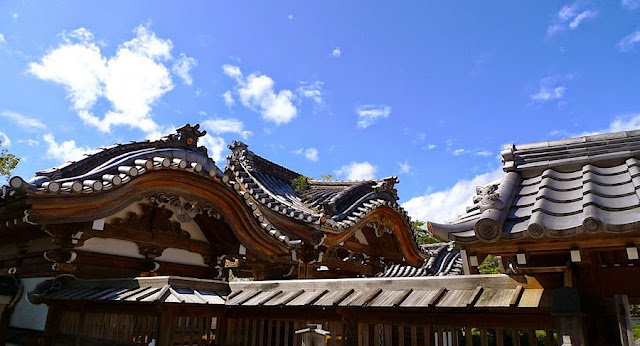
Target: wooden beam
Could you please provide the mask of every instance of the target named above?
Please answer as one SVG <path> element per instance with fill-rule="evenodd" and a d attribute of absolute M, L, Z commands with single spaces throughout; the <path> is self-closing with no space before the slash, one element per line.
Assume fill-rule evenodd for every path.
<path fill-rule="evenodd" d="M 635 345 L 633 331 L 633 326 L 630 319 L 629 303 L 628 299 L 626 295 L 616 295 L 614 298 L 619 332 L 620 334 L 621 346 L 631 346 Z"/>

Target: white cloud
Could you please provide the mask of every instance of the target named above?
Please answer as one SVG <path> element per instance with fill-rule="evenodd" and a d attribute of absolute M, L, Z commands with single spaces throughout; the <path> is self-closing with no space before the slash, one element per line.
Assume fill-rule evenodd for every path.
<path fill-rule="evenodd" d="M 293 20 L 294 17 L 291 13 L 289 16 L 288 14 L 288 19 L 291 20 Z"/>
<path fill-rule="evenodd" d="M 629 114 L 615 117 L 613 121 L 610 123 L 608 128 L 593 132 L 580 134 L 583 135 L 589 135 L 605 133 L 627 131 L 640 129 L 640 114 Z"/>
<path fill-rule="evenodd" d="M 318 154 L 318 150 L 315 148 L 309 148 L 305 149 L 301 148 L 295 151 L 296 156 L 297 155 L 304 155 L 309 161 L 316 162 L 319 160 Z"/>
<path fill-rule="evenodd" d="M 206 134 L 206 135 L 200 138 L 200 140 L 204 146 L 208 149 L 208 154 L 216 163 L 221 160 L 223 156 L 222 153 L 226 148 L 225 142 L 223 138 L 211 136 L 210 134 Z"/>
<path fill-rule="evenodd" d="M 542 103 L 553 100 L 557 100 L 562 99 L 567 88 L 564 86 L 560 86 L 552 88 L 547 87 L 542 85 L 538 91 L 534 94 L 530 94 L 529 96 L 532 101 L 540 102 Z"/>
<path fill-rule="evenodd" d="M 397 162 L 397 163 L 399 167 L 399 173 L 402 174 L 406 174 L 410 173 L 412 169 L 408 161 L 403 161 L 405 162 Z"/>
<path fill-rule="evenodd" d="M 401 205 L 409 214 L 412 218 L 425 221 L 442 222 L 448 222 L 456 220 L 458 216 L 464 213 L 466 206 L 471 205 L 471 198 L 475 193 L 475 187 L 485 184 L 500 178 L 503 174 L 502 169 L 497 169 L 493 171 L 479 175 L 469 180 L 460 180 L 453 186 L 444 190 L 435 192 L 430 192 L 422 196 L 413 198 Z"/>
<path fill-rule="evenodd" d="M 391 113 L 391 107 L 384 105 L 375 105 L 372 104 L 368 105 L 364 105 L 357 108 L 356 112 L 359 118 L 357 126 L 364 129 L 370 126 L 376 122 L 380 119 L 384 118 L 388 118 Z"/>
<path fill-rule="evenodd" d="M 139 26 L 134 30 L 135 38 L 118 46 L 115 56 L 108 58 L 103 56 L 90 31 L 84 28 L 61 33 L 62 42 L 36 62 L 29 63 L 28 71 L 38 78 L 63 85 L 66 89 L 73 108 L 84 123 L 94 126 L 104 132 L 110 132 L 112 126 L 126 125 L 132 128 L 137 128 L 147 133 L 155 133 L 161 130 L 152 118 L 151 110 L 153 105 L 167 92 L 173 89 L 174 85 L 167 66 L 174 60 L 171 54 L 173 46 L 172 40 L 159 38 L 145 26 Z M 181 55 L 174 66 L 176 72 L 180 78 L 190 77 L 188 71 L 195 60 Z M 93 114 L 93 107 L 100 98 L 107 99 L 111 107 L 102 118 Z"/>
<path fill-rule="evenodd" d="M 583 20 L 591 18 L 595 18 L 597 16 L 597 12 L 586 10 L 588 11 L 584 11 L 577 15 L 569 25 L 569 27 L 573 30 L 577 28 Z"/>
<path fill-rule="evenodd" d="M 475 155 L 480 156 L 491 156 L 492 154 L 492 152 L 484 150 L 479 150 L 481 151 L 477 151 L 476 150 Z"/>
<path fill-rule="evenodd" d="M 0 146 L 9 147 L 11 146 L 11 141 L 9 137 L 3 132 L 0 132 Z"/>
<path fill-rule="evenodd" d="M 573 4 L 563 6 L 557 14 L 557 19 L 553 21 L 554 22 L 547 27 L 547 36 L 551 37 L 560 32 L 569 29 L 573 30 L 577 29 L 584 20 L 589 19 L 596 18 L 598 14 L 598 11 L 588 10 L 583 10 L 582 5 L 575 1 Z"/>
<path fill-rule="evenodd" d="M 297 88 L 297 92 L 302 98 L 306 98 L 311 100 L 315 102 L 315 103 L 319 105 L 323 103 L 322 94 L 322 87 L 324 83 L 319 81 L 312 83 L 304 82 L 300 82 L 300 86 Z"/>
<path fill-rule="evenodd" d="M 38 119 L 28 117 L 13 111 L 5 110 L 0 115 L 1 116 L 9 119 L 16 123 L 20 126 L 29 129 L 43 129 L 47 126 Z"/>
<path fill-rule="evenodd" d="M 640 6 L 640 2 L 637 0 L 622 0 L 621 2 L 621 6 L 626 9 L 629 10 L 634 10 Z"/>
<path fill-rule="evenodd" d="M 15 12 L 10 12 L 11 16 L 14 21 L 17 21 L 19 18 L 19 13 Z"/>
<path fill-rule="evenodd" d="M 231 107 L 235 105 L 235 101 L 233 98 L 231 91 L 226 91 L 226 92 L 222 94 L 222 96 L 225 102 L 225 104 L 227 107 Z"/>
<path fill-rule="evenodd" d="M 623 38 L 619 41 L 617 45 L 618 49 L 622 52 L 626 52 L 631 51 L 635 47 L 636 43 L 640 42 L 640 31 L 636 31 Z"/>
<path fill-rule="evenodd" d="M 438 146 L 434 144 L 429 144 L 425 147 L 429 150 L 431 150 L 436 148 Z"/>
<path fill-rule="evenodd" d="M 573 79 L 573 75 L 568 75 L 564 76 L 551 76 L 543 78 L 539 81 L 539 86 L 537 92 L 528 95 L 533 104 L 534 103 L 541 104 L 552 101 L 556 101 L 561 102 L 565 95 L 567 89 L 566 82 Z"/>
<path fill-rule="evenodd" d="M 339 47 L 336 47 L 332 52 L 332 56 L 336 58 L 339 58 L 341 55 L 341 51 Z"/>
<path fill-rule="evenodd" d="M 456 156 L 458 156 L 467 152 L 465 149 L 459 148 L 461 149 L 457 149 L 453 151 L 453 155 Z"/>
<path fill-rule="evenodd" d="M 294 95 L 291 90 L 284 89 L 276 93 L 274 89 L 275 82 L 268 76 L 256 72 L 250 75 L 245 79 L 239 67 L 227 64 L 223 65 L 223 72 L 228 76 L 235 79 L 238 85 L 237 91 L 241 101 L 244 106 L 260 113 L 263 119 L 278 124 L 282 124 L 287 123 L 297 116 L 297 109 L 292 102 Z"/>
<path fill-rule="evenodd" d="M 5 42 L 5 37 L 1 32 L 0 34 L 0 44 L 4 44 Z"/>
<path fill-rule="evenodd" d="M 181 53 L 179 57 L 173 65 L 172 71 L 183 80 L 184 84 L 192 85 L 193 79 L 190 74 L 190 70 L 196 66 L 197 66 L 197 60 L 191 57 L 186 56 L 184 53 Z"/>
<path fill-rule="evenodd" d="M 235 119 L 232 118 L 228 119 L 212 119 L 203 121 L 204 128 L 209 132 L 215 134 L 232 133 L 236 133 L 240 135 L 245 139 L 252 135 L 251 131 L 244 130 L 244 125 L 242 121 Z"/>
<path fill-rule="evenodd" d="M 224 73 L 228 76 L 235 79 L 240 83 L 242 82 L 242 77 L 243 79 L 242 73 L 239 67 L 227 64 L 226 64 L 222 66 L 223 70 Z"/>
<path fill-rule="evenodd" d="M 337 175 L 346 175 L 346 179 L 351 180 L 369 180 L 374 179 L 376 174 L 377 168 L 371 164 L 367 161 L 361 162 L 357 162 L 353 161 L 348 165 L 343 166 L 338 170 L 336 172 Z"/>
<path fill-rule="evenodd" d="M 40 141 L 32 139 L 27 139 L 25 140 L 18 140 L 18 143 L 25 143 L 29 145 L 30 146 L 38 146 Z"/>
<path fill-rule="evenodd" d="M 53 135 L 51 134 L 47 134 L 43 136 L 43 140 L 47 143 L 48 147 L 46 153 L 48 157 L 53 158 L 61 162 L 72 161 L 76 161 L 82 159 L 86 153 L 93 151 L 88 147 L 78 147 L 74 140 L 65 141 L 61 143 L 57 143 Z"/>

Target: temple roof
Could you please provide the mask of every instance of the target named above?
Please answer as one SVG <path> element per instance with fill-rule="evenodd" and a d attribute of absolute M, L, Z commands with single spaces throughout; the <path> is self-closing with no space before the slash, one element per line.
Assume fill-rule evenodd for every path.
<path fill-rule="evenodd" d="M 476 194 L 473 199 L 474 203 L 459 220 L 451 224 L 428 223 L 429 228 L 437 237 L 462 242 L 492 242 L 501 239 L 511 240 L 528 237 L 566 237 L 586 232 L 622 232 L 636 230 L 640 227 L 640 159 L 640 130 L 615 133 L 520 145 L 507 145 L 502 152 L 504 177 L 498 181 L 476 188 Z"/>
<path fill-rule="evenodd" d="M 291 242 L 300 239 L 312 245 L 322 244 L 327 232 L 348 235 L 355 225 L 363 226 L 370 223 L 376 229 L 387 230 L 381 221 L 374 225 L 368 217 L 379 209 L 397 219 L 406 235 L 402 235 L 405 248 L 404 256 L 412 256 L 410 262 L 417 264 L 421 256 L 411 222 L 406 211 L 399 206 L 397 192 L 394 186 L 398 181 L 396 177 L 370 180 L 348 181 L 331 181 L 309 180 L 307 190 L 295 191 L 292 181 L 302 175 L 270 161 L 253 153 L 246 144 L 234 141 L 229 147 L 232 152 L 223 171 L 208 157 L 206 148 L 198 145 L 198 139 L 207 132 L 199 130 L 199 125 L 192 126 L 187 124 L 172 134 L 155 141 L 138 141 L 102 148 L 80 160 L 36 173 L 36 177 L 27 181 L 17 176 L 10 179 L 8 186 L 4 186 L 0 195 L 0 207 L 26 196 L 32 199 L 47 196 L 70 197 L 101 196 L 124 187 L 140 177 L 156 171 L 180 171 L 221 184 L 225 189 L 238 195 L 260 229 L 279 243 L 291 249 L 301 244 Z M 42 222 L 39 216 L 24 210 L 23 222 L 37 225 Z M 0 224 L 17 223 L 18 219 L 13 215 L 7 220 L 0 220 Z M 298 232 L 292 232 L 292 228 L 299 228 Z M 55 222 L 64 222 L 58 217 Z M 28 203 L 22 208 L 28 208 Z"/>
<path fill-rule="evenodd" d="M 207 305 L 223 305 L 231 309 L 247 307 L 280 308 L 326 308 L 347 307 L 351 308 L 436 309 L 460 308 L 469 309 L 520 308 L 549 310 L 550 295 L 534 281 L 519 281 L 503 274 L 493 275 L 455 276 L 451 277 L 389 278 L 328 279 L 269 281 L 233 282 L 228 284 L 209 280 L 175 277 L 140 278 L 112 280 L 76 280 L 69 278 L 56 283 L 57 279 L 45 281 L 28 294 L 29 300 L 35 303 L 46 303 L 72 301 L 83 301 L 99 303 L 167 303 Z"/>
<path fill-rule="evenodd" d="M 385 206 L 396 210 L 408 219 L 408 215 L 397 203 L 397 192 L 394 186 L 398 182 L 397 177 L 390 177 L 376 180 L 334 181 L 308 180 L 308 188 L 303 191 L 296 192 L 292 181 L 302 175 L 272 162 L 250 151 L 247 145 L 241 142 L 234 141 L 228 148 L 233 152 L 227 157 L 228 162 L 224 169 L 225 173 L 235 176 L 237 181 L 245 187 L 246 191 L 237 191 L 244 196 L 246 192 L 257 201 L 273 211 L 307 223 L 319 224 L 323 218 L 324 226 L 337 229 L 344 229 L 354 225 L 359 220 L 377 208 Z"/>
<path fill-rule="evenodd" d="M 389 266 L 381 273 L 376 276 L 381 277 L 413 277 L 461 275 L 463 271 L 462 264 L 462 259 L 459 250 L 455 248 L 455 242 L 453 242 L 420 245 L 422 252 L 429 254 L 429 259 L 424 261 L 420 267 L 416 267 L 404 264 L 394 264 Z"/>

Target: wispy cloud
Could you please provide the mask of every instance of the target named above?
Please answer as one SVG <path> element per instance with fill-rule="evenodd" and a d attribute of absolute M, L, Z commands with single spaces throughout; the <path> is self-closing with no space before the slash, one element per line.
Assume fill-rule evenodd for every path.
<path fill-rule="evenodd" d="M 391 107 L 384 105 L 378 105 L 370 104 L 361 106 L 356 109 L 356 113 L 358 114 L 358 121 L 357 126 L 363 129 L 367 128 L 372 125 L 376 122 L 381 119 L 388 118 L 391 113 Z"/>
<path fill-rule="evenodd" d="M 0 33 L 0 45 L 4 44 L 5 42 L 5 38 L 4 34 Z"/>
<path fill-rule="evenodd" d="M 547 36 L 551 37 L 562 31 L 569 30 L 575 30 L 586 20 L 595 18 L 599 15 L 597 11 L 589 9 L 585 9 L 583 5 L 579 2 L 575 2 L 571 4 L 563 6 L 558 12 L 556 17 L 548 27 L 547 30 Z"/>
<path fill-rule="evenodd" d="M 324 82 L 318 81 L 311 83 L 302 81 L 304 82 L 300 82 L 300 86 L 296 90 L 300 100 L 306 99 L 311 100 L 314 104 L 314 113 L 316 113 L 324 106 L 323 99 L 323 88 Z"/>
<path fill-rule="evenodd" d="M 174 62 L 174 72 L 188 84 L 191 78 L 188 73 L 191 67 L 195 66 L 196 61 L 182 54 L 177 60 L 172 57 L 173 44 L 171 40 L 157 37 L 155 33 L 145 26 L 138 26 L 134 31 L 134 38 L 119 45 L 114 56 L 110 57 L 103 56 L 91 32 L 85 28 L 80 28 L 73 31 L 61 33 L 62 42 L 36 62 L 29 63 L 28 72 L 40 79 L 50 81 L 65 87 L 73 108 L 84 123 L 95 127 L 104 132 L 110 132 L 112 127 L 123 125 L 139 129 L 149 134 L 158 134 L 162 129 L 153 119 L 151 109 L 166 93 L 175 87 L 168 67 Z M 101 117 L 93 113 L 93 107 L 99 99 L 106 99 L 112 108 Z"/>
<path fill-rule="evenodd" d="M 621 6 L 626 9 L 629 10 L 633 10 L 637 9 L 640 5 L 640 1 L 636 0 L 621 0 Z"/>
<path fill-rule="evenodd" d="M 336 47 L 332 52 L 332 56 L 336 58 L 342 57 L 341 56 L 341 49 L 338 47 Z"/>
<path fill-rule="evenodd" d="M 359 162 L 352 161 L 350 164 L 342 166 L 339 170 L 335 171 L 336 174 L 340 176 L 344 175 L 348 180 L 367 180 L 374 179 L 377 171 L 376 167 L 367 161 Z"/>
<path fill-rule="evenodd" d="M 401 205 L 409 214 L 413 218 L 424 221 L 443 222 L 448 222 L 456 220 L 460 215 L 464 213 L 466 206 L 471 205 L 472 201 L 471 199 L 475 192 L 475 187 L 486 184 L 500 178 L 503 174 L 502 169 L 497 169 L 477 176 L 468 180 L 460 180 L 453 186 L 440 191 L 433 192 L 429 192 L 424 195 L 412 198 Z"/>
<path fill-rule="evenodd" d="M 38 119 L 28 117 L 16 112 L 5 110 L 0 115 L 1 116 L 10 120 L 14 122 L 18 125 L 24 128 L 29 129 L 43 129 L 47 126 Z"/>
<path fill-rule="evenodd" d="M 191 85 L 193 84 L 193 79 L 190 73 L 191 69 L 198 65 L 196 59 L 187 56 L 182 52 L 173 65 L 172 70 L 177 76 L 181 78 L 184 84 Z"/>
<path fill-rule="evenodd" d="M 315 148 L 311 148 L 303 149 L 305 148 L 301 148 L 295 151 L 296 156 L 297 155 L 304 155 L 306 159 L 313 162 L 317 162 L 319 159 L 319 153 L 317 149 Z"/>
<path fill-rule="evenodd" d="M 638 42 L 640 42 L 640 31 L 636 31 L 626 36 L 619 41 L 617 45 L 618 49 L 622 52 L 628 52 L 633 50 Z"/>
<path fill-rule="evenodd" d="M 397 162 L 397 164 L 399 167 L 399 174 L 408 174 L 412 172 L 412 168 L 408 161 L 403 161 L 405 162 Z"/>
<path fill-rule="evenodd" d="M 226 92 L 222 94 L 225 104 L 227 107 L 231 107 L 235 105 L 235 101 L 232 95 L 231 91 L 226 91 Z"/>
<path fill-rule="evenodd" d="M 538 84 L 538 88 L 536 92 L 529 94 L 529 97 L 532 103 L 537 104 L 541 104 L 553 101 L 561 102 L 564 97 L 567 90 L 567 82 L 573 79 L 573 75 L 567 75 L 563 76 L 549 76 L 541 79 Z"/>
<path fill-rule="evenodd" d="M 284 89 L 277 92 L 274 90 L 275 82 L 269 76 L 255 72 L 244 78 L 239 66 L 226 64 L 222 66 L 224 74 L 236 80 L 237 86 L 236 90 L 239 96 L 241 102 L 244 106 L 261 114 L 262 118 L 267 121 L 272 122 L 278 125 L 288 123 L 294 119 L 297 115 L 297 109 L 293 103 L 294 95 L 291 90 Z"/>
<path fill-rule="evenodd" d="M 19 140 L 16 142 L 21 143 L 25 143 L 30 146 L 38 146 L 40 142 L 37 140 L 31 139 L 28 139 L 24 140 Z"/>
<path fill-rule="evenodd" d="M 0 132 L 0 146 L 9 147 L 10 147 L 12 143 L 10 139 L 4 132 Z"/>
<path fill-rule="evenodd" d="M 244 129 L 244 125 L 242 121 L 232 118 L 227 119 L 212 119 L 206 120 L 202 122 L 205 128 L 208 132 L 220 135 L 226 133 L 235 133 L 241 135 L 245 139 L 246 139 L 253 134 L 252 132 Z"/>

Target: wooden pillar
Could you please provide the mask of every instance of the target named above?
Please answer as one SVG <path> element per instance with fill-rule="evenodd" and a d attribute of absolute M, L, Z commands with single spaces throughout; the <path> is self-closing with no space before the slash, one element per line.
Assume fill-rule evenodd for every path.
<path fill-rule="evenodd" d="M 631 346 L 635 345 L 630 315 L 628 297 L 625 295 L 618 295 L 614 296 L 616 311 L 621 343 L 622 346 Z"/>
<path fill-rule="evenodd" d="M 586 345 L 585 341 L 583 323 L 583 319 L 581 316 L 577 316 L 560 316 L 556 317 L 557 323 L 557 330 L 561 345 L 582 346 Z"/>
<path fill-rule="evenodd" d="M 343 334 L 342 332 L 343 338 L 342 342 L 344 346 L 356 346 L 361 345 L 362 340 L 359 339 L 369 332 L 368 328 L 368 324 L 363 322 L 359 320 L 358 315 L 348 310 L 343 309 L 339 309 L 335 312 L 337 312 L 341 319 L 344 323 Z"/>
<path fill-rule="evenodd" d="M 167 346 L 171 345 L 172 334 L 174 326 L 173 319 L 174 321 L 174 313 L 172 308 L 166 306 L 160 309 L 162 312 L 159 318 L 158 339 L 157 346 Z"/>

